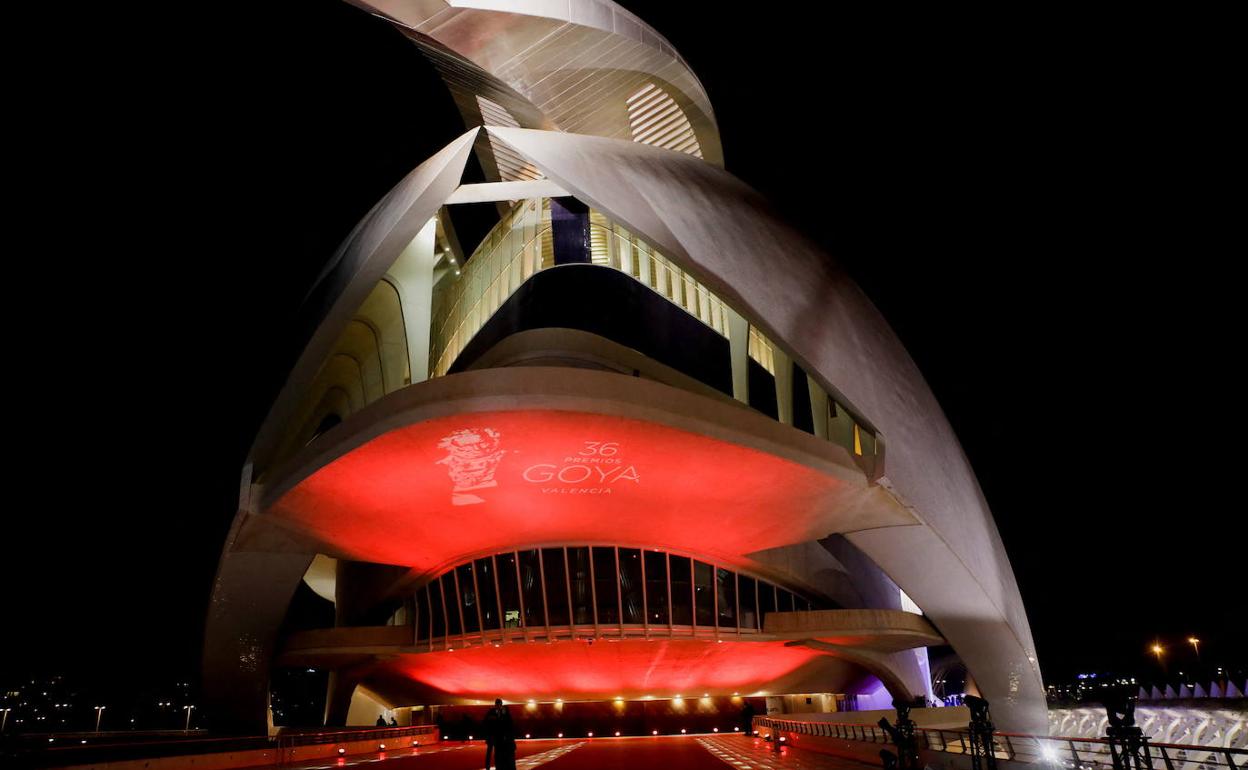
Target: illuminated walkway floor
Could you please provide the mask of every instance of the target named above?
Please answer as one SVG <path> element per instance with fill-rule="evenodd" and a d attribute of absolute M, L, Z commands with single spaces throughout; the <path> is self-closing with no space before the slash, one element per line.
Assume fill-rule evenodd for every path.
<path fill-rule="evenodd" d="M 757 738 L 746 739 L 736 736 L 707 736 L 696 739 L 706 750 L 736 770 L 778 770 L 782 768 L 796 770 L 878 770 L 879 766 L 831 756 L 810 751 L 798 750 L 782 747 L 779 753 L 774 752 L 771 743 Z"/>
<path fill-rule="evenodd" d="M 665 770 L 669 768 L 685 770 L 869 770 L 875 766 L 818 754 L 785 749 L 779 754 L 772 752 L 770 744 L 759 739 L 735 736 L 676 736 L 625 738 L 617 739 L 520 741 L 517 747 L 517 770 L 532 770 L 539 767 L 548 770 Z M 283 766 L 298 770 L 313 770 L 350 767 L 373 767 L 388 770 L 478 770 L 483 768 L 484 745 L 479 741 L 468 743 L 452 742 L 415 750 L 357 755 L 341 759 L 324 759 Z"/>

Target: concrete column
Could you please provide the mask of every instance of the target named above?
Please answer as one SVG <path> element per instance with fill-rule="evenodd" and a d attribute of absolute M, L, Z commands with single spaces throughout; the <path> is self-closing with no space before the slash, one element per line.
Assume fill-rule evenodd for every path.
<path fill-rule="evenodd" d="M 429 379 L 431 303 L 434 280 L 436 217 L 429 221 L 403 250 L 387 274 L 399 292 L 407 342 L 411 384 Z"/>
<path fill-rule="evenodd" d="M 785 713 L 784 702 L 784 698 L 780 696 L 769 696 L 765 698 L 766 708 L 766 716 L 771 717 L 780 715 Z"/>
<path fill-rule="evenodd" d="M 278 631 L 295 590 L 312 560 L 312 555 L 262 552 L 232 552 L 227 550 L 219 566 L 206 626 L 203 671 L 204 693 L 212 717 L 214 733 L 267 735 L 269 699 L 270 668 Z"/>
<path fill-rule="evenodd" d="M 733 397 L 737 400 L 748 405 L 749 401 L 748 390 L 748 322 L 734 310 L 725 305 L 724 309 L 727 314 L 728 321 L 733 393 Z"/>
<path fill-rule="evenodd" d="M 324 717 L 324 726 L 329 727 L 346 727 L 351 706 L 358 681 L 351 671 L 331 671 L 329 678 Z"/>
<path fill-rule="evenodd" d="M 828 440 L 828 394 L 807 374 L 807 384 L 810 400 L 815 435 L 819 438 Z"/>
<path fill-rule="evenodd" d="M 793 383 L 792 379 L 793 365 L 788 355 L 778 347 L 773 345 L 773 362 L 775 370 L 774 376 L 775 382 L 778 421 L 786 425 L 793 425 Z"/>

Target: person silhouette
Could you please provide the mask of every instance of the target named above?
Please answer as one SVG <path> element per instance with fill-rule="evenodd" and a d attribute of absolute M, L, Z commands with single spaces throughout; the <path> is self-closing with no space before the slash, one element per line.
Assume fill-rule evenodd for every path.
<path fill-rule="evenodd" d="M 501 704 L 501 701 L 496 701 L 496 708 L 499 709 L 494 736 L 495 761 L 497 770 L 516 770 L 516 742 L 515 729 L 509 709 Z"/>
<path fill-rule="evenodd" d="M 391 727 L 398 727 L 397 719 L 393 716 L 392 716 L 390 720 L 389 725 Z"/>
<path fill-rule="evenodd" d="M 485 770 L 491 770 L 491 757 L 497 759 L 496 748 L 503 706 L 501 699 L 496 699 L 494 705 L 486 714 L 483 719 L 483 735 L 486 745 Z"/>
<path fill-rule="evenodd" d="M 376 723 L 376 727 L 388 727 L 384 717 L 384 714 L 379 714 Z"/>

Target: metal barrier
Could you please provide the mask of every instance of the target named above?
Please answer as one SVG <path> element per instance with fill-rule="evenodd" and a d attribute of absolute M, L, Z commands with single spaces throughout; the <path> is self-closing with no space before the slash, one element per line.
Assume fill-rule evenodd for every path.
<path fill-rule="evenodd" d="M 416 745 L 416 738 L 431 734 L 439 737 L 437 724 L 405 727 L 369 728 L 352 730 L 295 732 L 282 732 L 276 738 L 277 755 L 279 763 L 291 761 L 296 748 L 317 745 L 340 743 L 353 743 L 367 741 L 376 741 L 379 746 L 396 749 L 409 745 Z"/>
<path fill-rule="evenodd" d="M 1038 736 L 1016 733 L 995 732 L 992 736 L 993 755 L 996 759 L 1080 770 L 1094 770 L 1114 767 L 1110 740 L 1102 739 Z M 1241 770 L 1248 767 L 1248 749 L 1243 749 L 1149 742 L 1148 747 L 1167 770 Z M 814 721 L 802 721 L 755 717 L 755 729 L 890 745 L 893 741 L 885 730 L 873 725 Z M 972 736 L 968 730 L 955 730 L 918 728 L 915 732 L 920 750 L 970 755 L 972 751 Z"/>

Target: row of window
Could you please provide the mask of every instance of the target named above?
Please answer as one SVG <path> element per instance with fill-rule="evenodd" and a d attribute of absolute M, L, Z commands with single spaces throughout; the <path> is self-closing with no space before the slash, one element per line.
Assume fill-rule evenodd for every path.
<path fill-rule="evenodd" d="M 554 266 L 549 199 L 531 199 L 515 204 L 464 264 L 462 274 L 446 275 L 435 287 L 432 299 L 430 361 L 432 377 L 446 375 L 461 352 L 513 293 L 535 273 Z M 729 337 L 729 308 L 719 297 L 638 236 L 596 210 L 590 210 L 590 262 L 622 271 L 695 317 L 724 337 Z M 814 434 L 825 436 L 861 456 L 875 456 L 875 437 L 829 395 L 818 389 L 828 400 L 827 410 L 812 414 L 804 375 L 792 378 L 792 386 L 800 391 L 802 406 L 792 403 L 795 424 Z M 768 373 L 767 381 L 751 382 L 749 404 L 778 420 L 776 383 L 778 347 L 753 325 L 748 326 L 747 357 Z M 785 358 L 782 365 L 798 368 Z"/>
<path fill-rule="evenodd" d="M 605 546 L 578 546 L 513 551 L 479 559 L 451 569 L 417 592 L 415 606 L 417 640 L 514 628 L 633 626 L 643 628 L 698 627 L 729 632 L 760 630 L 766 612 L 817 609 L 811 602 L 771 583 L 687 557 L 654 550 Z"/>

